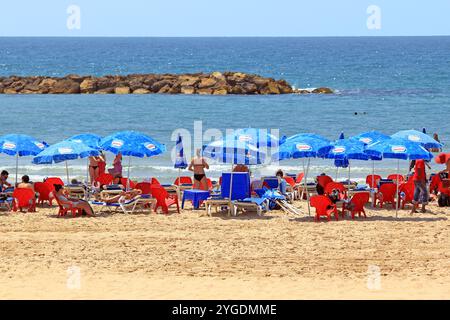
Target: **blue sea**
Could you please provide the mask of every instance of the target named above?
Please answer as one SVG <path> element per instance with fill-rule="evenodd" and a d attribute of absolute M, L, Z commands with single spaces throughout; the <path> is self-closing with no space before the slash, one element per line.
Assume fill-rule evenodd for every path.
<path fill-rule="evenodd" d="M 253 127 L 279 130 L 280 135 L 290 135 L 303 132 L 314 132 L 335 140 L 343 130 L 346 137 L 370 130 L 378 130 L 389 135 L 404 129 L 425 129 L 431 134 L 437 131 L 448 152 L 450 144 L 450 37 L 363 37 L 359 38 L 0 38 L 0 76 L 21 75 L 63 76 L 69 74 L 94 75 L 142 73 L 187 73 L 221 71 L 238 71 L 285 79 L 298 88 L 332 87 L 337 93 L 332 95 L 226 96 L 147 95 L 0 95 L 1 124 L 0 135 L 11 133 L 29 134 L 52 144 L 75 134 L 89 132 L 105 135 L 121 130 L 136 130 L 144 132 L 167 145 L 168 152 L 160 156 L 143 159 L 131 159 L 131 176 L 139 180 L 154 176 L 171 183 L 178 173 L 171 162 L 171 150 L 174 146 L 173 132 L 178 129 L 187 129 L 192 136 L 185 139 L 185 144 L 194 145 L 194 121 L 201 121 L 203 130 L 214 128 L 221 130 Z M 21 158 L 19 174 L 27 173 L 35 180 L 52 175 L 65 176 L 65 165 L 37 166 L 31 164 L 31 158 Z M 254 176 L 272 174 L 280 167 L 293 174 L 302 170 L 302 163 L 299 159 L 252 168 Z M 372 162 L 351 161 L 351 177 L 359 181 L 372 171 Z M 312 160 L 312 174 L 326 172 L 335 177 L 336 171 L 331 160 Z M 71 177 L 84 178 L 86 173 L 86 160 L 69 162 Z M 397 161 L 376 162 L 376 171 L 383 175 L 396 170 Z M 14 172 L 15 159 L 0 154 L 0 168 Z M 209 175 L 215 178 L 229 166 L 213 163 Z M 401 163 L 401 172 L 406 173 L 409 164 L 405 161 Z M 344 169 L 338 175 L 346 179 L 348 172 Z M 114 155 L 107 154 L 109 165 Z"/>

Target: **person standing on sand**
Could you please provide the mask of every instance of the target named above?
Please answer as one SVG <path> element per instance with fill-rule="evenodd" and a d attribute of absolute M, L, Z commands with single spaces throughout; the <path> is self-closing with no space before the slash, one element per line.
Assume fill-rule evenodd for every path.
<path fill-rule="evenodd" d="M 193 189 L 197 189 L 208 190 L 208 185 L 206 176 L 205 171 L 205 169 L 209 169 L 209 166 L 205 159 L 201 156 L 201 149 L 197 149 L 196 152 L 196 157 L 192 159 L 190 164 L 188 168 L 189 171 L 193 171 L 194 175 L 194 182 Z"/>
<path fill-rule="evenodd" d="M 414 174 L 412 178 L 414 183 L 415 188 L 414 193 L 413 207 L 410 214 L 417 213 L 416 209 L 420 203 L 422 205 L 421 212 L 424 213 L 426 212 L 426 206 L 428 202 L 427 179 L 426 174 L 425 161 L 421 159 L 415 161 L 414 170 Z"/>

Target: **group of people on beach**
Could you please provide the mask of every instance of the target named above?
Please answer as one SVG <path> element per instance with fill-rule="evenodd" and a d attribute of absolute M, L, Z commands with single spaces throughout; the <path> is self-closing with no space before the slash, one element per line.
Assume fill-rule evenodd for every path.
<path fill-rule="evenodd" d="M 89 157 L 89 172 L 90 180 L 92 183 L 97 180 L 98 177 L 106 172 L 106 154 L 102 151 L 99 156 L 95 156 Z M 108 169 L 108 173 L 115 177 L 122 176 L 122 154 L 119 152 L 115 157 L 112 164 L 112 168 Z"/>

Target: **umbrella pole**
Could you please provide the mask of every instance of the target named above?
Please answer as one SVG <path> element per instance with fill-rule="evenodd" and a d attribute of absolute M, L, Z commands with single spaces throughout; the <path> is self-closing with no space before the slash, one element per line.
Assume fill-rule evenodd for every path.
<path fill-rule="evenodd" d="M 131 156 L 129 156 L 128 166 L 127 179 L 127 184 L 126 189 L 129 190 L 130 188 L 130 174 L 131 160 Z"/>
<path fill-rule="evenodd" d="M 17 186 L 18 183 L 18 166 L 19 156 L 17 152 L 16 155 L 16 167 L 15 178 L 15 182 Z"/>
<path fill-rule="evenodd" d="M 233 162 L 231 165 L 230 181 L 229 200 L 230 200 L 229 209 L 230 215 L 232 214 L 234 210 L 232 204 L 232 194 L 233 178 Z"/>
<path fill-rule="evenodd" d="M 307 192 L 307 201 L 308 209 L 308 213 L 309 217 L 311 215 L 310 200 L 309 192 Z M 308 158 L 307 170 L 306 171 L 308 176 L 310 165 L 310 158 Z M 306 184 L 306 180 L 305 178 L 305 182 Z"/>
<path fill-rule="evenodd" d="M 66 171 L 67 183 L 67 184 L 71 184 L 70 183 L 69 173 L 67 159 L 65 162 Z"/>
<path fill-rule="evenodd" d="M 348 163 L 348 183 L 347 187 L 348 185 L 348 191 L 350 188 L 350 182 L 351 172 L 351 168 L 350 161 L 348 161 L 349 165 Z"/>
<path fill-rule="evenodd" d="M 93 181 L 89 181 L 89 156 L 87 159 L 87 170 L 86 181 L 87 185 L 93 185 L 94 183 Z"/>
<path fill-rule="evenodd" d="M 335 181 L 339 180 L 338 179 L 338 176 L 339 168 L 337 165 L 336 170 L 336 174 Z"/>
<path fill-rule="evenodd" d="M 398 158 L 397 171 L 396 188 L 396 218 L 398 217 L 399 201 L 399 179 L 398 177 L 400 169 L 400 161 Z"/>
<path fill-rule="evenodd" d="M 374 181 L 375 177 L 374 179 L 375 169 L 375 162 L 376 161 L 372 160 L 372 165 L 373 163 L 372 168 L 372 188 L 374 188 Z"/>

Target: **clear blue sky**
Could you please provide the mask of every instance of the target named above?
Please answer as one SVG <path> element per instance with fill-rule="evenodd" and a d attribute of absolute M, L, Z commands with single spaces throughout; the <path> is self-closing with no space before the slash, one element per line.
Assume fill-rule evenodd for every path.
<path fill-rule="evenodd" d="M 431 1 L 417 0 L 323 0 L 318 1 L 288 0 L 140 0 L 118 1 L 114 0 L 16 0 L 2 2 L 0 9 L 0 36 L 368 36 L 419 35 L 450 35 L 450 0 L 435 0 Z M 69 30 L 66 25 L 68 15 L 66 11 L 70 4 L 78 5 L 81 10 L 81 30 Z M 378 5 L 381 10 L 381 30 L 369 30 L 366 25 L 368 15 L 366 11 L 369 5 Z"/>

